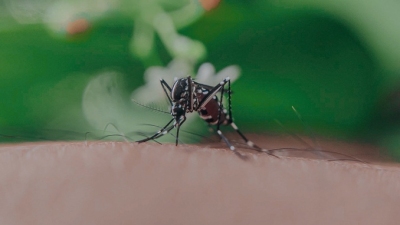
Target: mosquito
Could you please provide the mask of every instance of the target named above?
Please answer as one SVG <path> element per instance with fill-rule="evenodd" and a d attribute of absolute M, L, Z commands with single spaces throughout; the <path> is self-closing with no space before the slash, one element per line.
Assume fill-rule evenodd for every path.
<path fill-rule="evenodd" d="M 176 139 L 176 145 L 178 145 L 179 131 L 181 126 L 186 120 L 186 114 L 197 111 L 199 115 L 204 121 L 210 125 L 216 125 L 216 132 L 227 145 L 229 149 L 240 155 L 236 149 L 220 130 L 220 125 L 230 125 L 246 143 L 250 148 L 259 152 L 263 152 L 273 156 L 277 157 L 265 149 L 261 148 L 248 139 L 239 129 L 237 125 L 233 121 L 231 103 L 231 84 L 230 79 L 228 76 L 215 86 L 211 86 L 199 83 L 195 81 L 189 76 L 189 77 L 177 79 L 174 83 L 171 88 L 164 79 L 160 80 L 161 85 L 167 97 L 171 107 L 170 113 L 172 118 L 166 125 L 153 135 L 144 139 L 137 141 L 139 143 L 145 142 L 159 138 L 170 132 L 173 128 L 177 129 L 175 137 Z M 228 108 L 225 108 L 222 101 L 225 91 L 228 95 Z M 220 91 L 220 98 L 216 97 Z M 224 88 L 227 84 L 227 90 Z"/>

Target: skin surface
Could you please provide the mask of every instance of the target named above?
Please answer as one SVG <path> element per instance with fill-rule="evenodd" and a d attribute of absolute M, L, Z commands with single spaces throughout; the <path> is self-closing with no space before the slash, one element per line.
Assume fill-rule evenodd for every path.
<path fill-rule="evenodd" d="M 286 157 L 282 151 L 280 158 L 243 151 L 247 158 L 243 161 L 220 143 L 201 145 L 180 145 L 148 143 L 141 144 L 121 142 L 43 142 L 39 143 L 9 144 L 0 146 L 0 224 L 308 224 L 398 224 L 400 218 L 400 167 L 393 163 L 365 163 L 346 161 L 330 161 L 308 157 Z M 274 148 L 281 144 L 292 145 L 275 138 L 250 136 L 262 146 Z M 325 142 L 320 144 L 326 149 L 333 148 L 349 148 L 366 150 L 367 146 L 343 144 L 333 145 Z"/>

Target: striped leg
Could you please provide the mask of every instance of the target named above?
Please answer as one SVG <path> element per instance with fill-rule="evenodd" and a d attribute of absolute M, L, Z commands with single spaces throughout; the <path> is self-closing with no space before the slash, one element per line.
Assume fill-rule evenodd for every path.
<path fill-rule="evenodd" d="M 246 159 L 246 156 L 243 155 L 239 152 L 236 149 L 230 142 L 223 134 L 220 129 L 220 126 L 223 122 L 225 122 L 220 120 L 222 112 L 224 112 L 223 103 L 222 105 L 223 95 L 225 90 L 224 89 L 225 84 L 228 83 L 229 88 L 228 93 L 229 91 L 229 102 L 230 100 L 230 93 L 231 95 L 230 86 L 230 81 L 229 77 L 227 77 L 221 82 L 220 82 L 219 86 L 222 86 L 219 88 L 221 91 L 221 95 L 219 101 L 218 117 L 217 128 L 217 133 L 221 138 L 228 146 L 230 150 L 231 150 L 238 156 L 243 159 Z M 231 120 L 231 117 L 228 117 L 229 121 Z M 213 88 L 216 90 L 217 90 L 217 88 Z"/>
<path fill-rule="evenodd" d="M 161 129 L 153 135 L 150 137 L 137 141 L 136 142 L 140 143 L 145 142 L 147 141 L 156 139 L 166 134 L 171 130 L 175 127 L 174 126 L 168 127 L 174 120 L 173 118 L 170 122 L 169 122 Z"/>
<path fill-rule="evenodd" d="M 231 100 L 231 91 L 230 80 L 228 83 L 228 122 L 232 127 L 241 137 L 246 143 L 250 148 L 254 149 L 259 152 L 263 152 L 275 157 L 279 158 L 271 153 L 271 152 L 258 146 L 248 139 L 239 129 L 233 121 L 232 113 Z M 220 102 L 220 106 L 222 107 L 222 102 Z M 221 107 L 220 112 L 220 114 L 223 109 Z M 224 89 L 222 89 L 222 94 L 224 91 Z M 221 98 L 222 100 L 222 96 L 221 94 Z"/>
<path fill-rule="evenodd" d="M 222 93 L 223 93 L 224 88 L 223 88 L 225 84 L 229 82 L 230 85 L 230 78 L 228 77 L 226 78 L 213 88 L 210 90 L 208 94 L 204 96 L 204 98 L 200 101 L 199 105 L 196 110 L 197 110 L 204 107 L 221 89 Z M 222 98 L 222 95 L 221 96 Z"/>
<path fill-rule="evenodd" d="M 250 147 L 255 150 L 259 152 L 267 153 L 269 155 L 273 156 L 277 158 L 279 158 L 279 157 L 271 153 L 271 151 L 262 148 L 258 146 L 248 139 L 239 129 L 234 122 L 230 122 L 232 123 L 230 124 L 235 131 L 239 134 L 249 147 Z"/>
<path fill-rule="evenodd" d="M 217 88 L 221 90 L 221 95 L 219 101 L 218 117 L 217 128 L 217 132 L 218 134 L 221 138 L 228 146 L 232 151 L 236 151 L 236 149 L 235 148 L 223 134 L 220 129 L 220 126 L 223 121 L 220 120 L 221 116 L 221 114 L 223 111 L 222 98 L 223 100 L 224 88 L 225 84 L 228 83 L 230 88 L 230 81 L 229 77 L 227 78 L 226 78 L 219 84 L 220 88 Z M 216 92 L 215 93 L 216 95 Z"/>

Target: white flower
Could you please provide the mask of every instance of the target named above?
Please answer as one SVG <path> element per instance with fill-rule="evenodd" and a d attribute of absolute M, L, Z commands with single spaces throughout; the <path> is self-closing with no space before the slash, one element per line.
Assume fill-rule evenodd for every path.
<path fill-rule="evenodd" d="M 48 6 L 46 12 L 43 17 L 43 22 L 47 25 L 49 29 L 57 34 L 62 34 L 67 30 L 71 23 L 78 19 L 85 19 L 88 23 L 92 23 L 93 21 L 98 20 L 105 17 L 107 13 L 115 9 L 117 4 L 117 0 L 87 0 L 83 1 L 73 0 L 66 1 L 55 1 Z"/>
<path fill-rule="evenodd" d="M 227 77 L 229 77 L 232 83 L 236 80 L 237 80 L 240 75 L 240 69 L 237 65 L 233 65 L 226 67 L 217 73 L 215 73 L 215 69 L 213 65 L 210 63 L 203 63 L 199 68 L 197 74 L 195 78 L 196 82 L 213 86 L 217 84 Z"/>
<path fill-rule="evenodd" d="M 206 53 L 206 49 L 203 43 L 180 34 L 178 30 L 191 24 L 202 16 L 205 11 L 198 0 L 86 0 L 2 0 L 5 2 L 0 4 L 0 10 L 4 11 L 12 16 L 17 22 L 29 24 L 44 23 L 49 30 L 54 34 L 61 37 L 73 35 L 87 31 L 92 24 L 118 14 L 126 16 L 131 19 L 133 27 L 133 34 L 129 46 L 131 53 L 146 65 L 160 60 L 156 51 L 155 42 L 155 35 L 157 35 L 170 55 L 174 58 L 178 57 L 197 62 L 205 57 Z"/>

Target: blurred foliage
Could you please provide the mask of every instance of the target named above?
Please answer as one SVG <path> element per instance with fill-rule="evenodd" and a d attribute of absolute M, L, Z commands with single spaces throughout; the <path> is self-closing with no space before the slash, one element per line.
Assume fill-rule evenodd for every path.
<path fill-rule="evenodd" d="M 246 132 L 283 130 L 274 122 L 275 118 L 285 124 L 285 129 L 301 132 L 305 130 L 302 122 L 290 108 L 294 105 L 305 121 L 316 133 L 344 138 L 362 138 L 377 141 L 400 153 L 398 138 L 399 113 L 382 106 L 391 104 L 389 96 L 400 87 L 399 76 L 400 65 L 397 61 L 400 55 L 400 30 L 394 21 L 399 21 L 397 13 L 400 3 L 355 0 L 349 1 L 318 0 L 298 1 L 264 1 L 258 0 L 246 1 L 233 0 L 221 2 L 217 8 L 208 12 L 191 25 L 180 29 L 178 33 L 202 42 L 208 51 L 205 60 L 213 63 L 218 70 L 232 64 L 240 65 L 243 75 L 233 86 L 233 110 L 236 123 Z M 33 132 L 46 128 L 84 132 L 92 129 L 82 111 L 82 96 L 90 80 L 105 71 L 118 71 L 122 99 L 126 100 L 125 104 L 130 104 L 129 93 L 143 84 L 145 65 L 131 54 L 129 47 L 134 27 L 130 18 L 114 12 L 92 23 L 90 29 L 82 34 L 60 37 L 53 35 L 42 23 L 30 24 L 19 24 L 5 14 L 1 15 L 0 30 L 0 130 L 4 133 L 11 127 L 15 128 L 22 127 Z M 153 123 L 161 115 L 151 112 L 129 110 L 124 114 L 139 118 L 141 122 Z M 156 36 L 155 49 L 163 65 L 167 65 L 172 59 L 161 40 Z M 135 122 L 129 122 L 125 131 L 130 127 L 134 130 Z M 124 124 L 117 115 L 114 123 Z M 159 119 L 156 124 L 162 126 L 164 120 Z M 200 132 L 192 126 L 186 129 Z M 6 12 L 5 7 L 0 7 L 0 12 Z"/>

